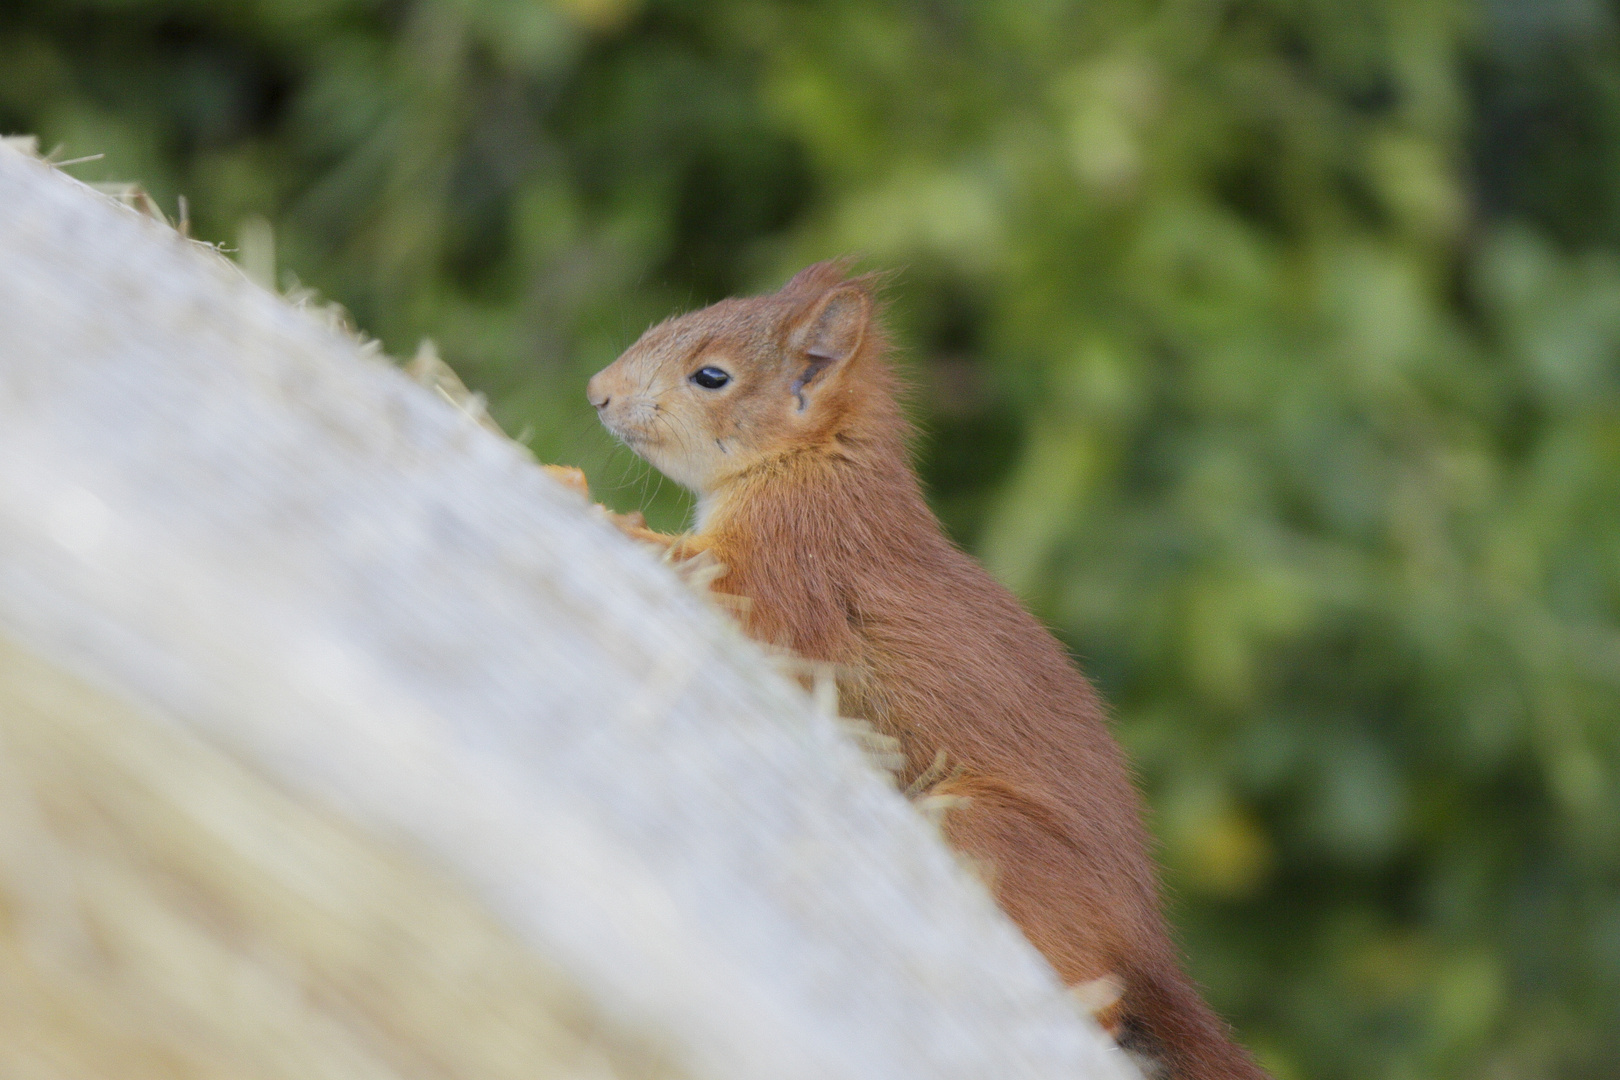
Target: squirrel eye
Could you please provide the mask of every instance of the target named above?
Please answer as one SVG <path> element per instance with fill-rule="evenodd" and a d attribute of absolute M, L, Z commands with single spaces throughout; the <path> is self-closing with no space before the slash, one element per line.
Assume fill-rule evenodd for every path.
<path fill-rule="evenodd" d="M 718 389 L 730 382 L 731 376 L 725 371 L 715 366 L 706 366 L 693 373 L 689 378 L 697 385 L 706 389 Z"/>

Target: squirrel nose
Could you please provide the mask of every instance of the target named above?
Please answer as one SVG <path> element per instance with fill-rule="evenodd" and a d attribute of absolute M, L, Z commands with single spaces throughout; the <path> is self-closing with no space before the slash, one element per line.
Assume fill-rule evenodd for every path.
<path fill-rule="evenodd" d="M 599 382 L 599 376 L 593 376 L 589 381 L 586 388 L 588 401 L 599 411 L 606 407 L 611 400 L 610 396 L 601 386 Z"/>

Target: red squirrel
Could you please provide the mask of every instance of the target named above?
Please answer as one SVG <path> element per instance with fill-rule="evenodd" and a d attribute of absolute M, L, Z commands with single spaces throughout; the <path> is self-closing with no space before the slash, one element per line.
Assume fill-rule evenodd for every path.
<path fill-rule="evenodd" d="M 948 539 L 925 501 L 908 455 L 909 426 L 901 411 L 870 277 L 846 278 L 847 261 L 810 265 L 772 295 L 726 300 L 655 326 L 588 383 L 588 398 L 611 433 L 698 498 L 694 532 L 678 537 L 653 533 L 630 518 L 617 519 L 622 529 L 686 559 L 706 550 L 724 568 L 716 589 L 747 598 L 739 613 L 750 636 L 837 670 L 841 708 L 898 740 L 906 762 L 900 783 L 931 785 L 931 794 L 954 797 L 941 825 L 947 842 L 987 872 L 996 900 L 1068 984 L 1095 998 L 1098 987 L 1117 987 L 1100 1005 L 1122 1046 L 1179 1080 L 1265 1078 L 1183 973 L 1164 921 L 1137 792 L 1096 693 L 1057 640 L 976 562 Z"/>

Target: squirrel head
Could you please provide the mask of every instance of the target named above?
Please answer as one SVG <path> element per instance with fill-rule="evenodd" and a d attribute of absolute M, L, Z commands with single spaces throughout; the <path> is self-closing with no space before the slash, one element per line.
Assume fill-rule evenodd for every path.
<path fill-rule="evenodd" d="M 606 428 L 668 477 L 703 496 L 767 459 L 826 442 L 860 419 L 863 404 L 888 391 L 887 374 L 881 368 L 882 336 L 875 324 L 871 276 L 846 280 L 847 259 L 814 264 L 794 276 L 779 292 L 759 297 L 729 299 L 653 326 L 617 360 L 590 379 L 586 393 Z"/>

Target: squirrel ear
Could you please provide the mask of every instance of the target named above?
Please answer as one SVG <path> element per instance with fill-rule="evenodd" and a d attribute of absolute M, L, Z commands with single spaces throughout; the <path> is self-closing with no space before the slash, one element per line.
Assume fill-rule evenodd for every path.
<path fill-rule="evenodd" d="M 802 412 L 806 405 L 803 391 L 826 369 L 843 363 L 856 353 L 866 336 L 871 313 L 871 300 L 865 289 L 855 284 L 845 284 L 832 289 L 812 308 L 796 338 L 795 360 L 803 365 L 791 387 Z"/>
<path fill-rule="evenodd" d="M 849 358 L 860 346 L 866 334 L 871 302 L 864 289 L 854 285 L 843 285 L 829 292 L 813 310 L 806 327 L 801 347 L 807 355 L 833 363 L 839 363 Z"/>

